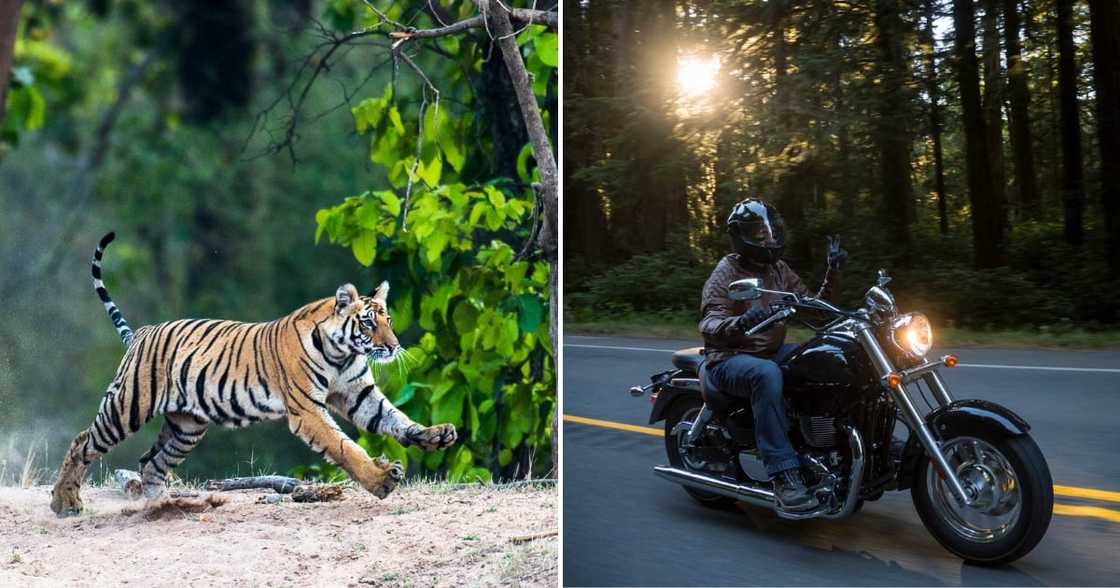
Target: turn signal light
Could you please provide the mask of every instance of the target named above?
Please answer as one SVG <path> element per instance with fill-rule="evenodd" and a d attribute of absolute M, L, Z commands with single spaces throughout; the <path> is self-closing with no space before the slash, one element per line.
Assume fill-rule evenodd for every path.
<path fill-rule="evenodd" d="M 900 386 L 902 382 L 902 377 L 900 374 L 891 372 L 887 377 L 887 381 L 890 388 L 896 388 Z"/>
<path fill-rule="evenodd" d="M 947 355 L 943 358 L 943 362 L 946 367 L 951 368 L 956 367 L 958 363 L 958 359 L 955 355 Z"/>

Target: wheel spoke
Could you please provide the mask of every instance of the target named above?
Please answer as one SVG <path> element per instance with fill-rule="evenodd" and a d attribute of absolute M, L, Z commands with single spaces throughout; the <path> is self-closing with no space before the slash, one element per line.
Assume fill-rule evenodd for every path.
<path fill-rule="evenodd" d="M 983 440 L 971 437 L 958 437 L 945 444 L 942 451 L 955 462 L 954 468 L 963 483 L 977 490 L 976 502 L 967 506 L 957 502 L 946 482 L 940 480 L 931 469 L 927 473 L 927 486 L 938 514 L 951 526 L 956 533 L 972 541 L 991 542 L 1001 538 L 1015 526 L 1021 511 L 1020 502 L 1020 487 L 1014 471 L 1004 456 L 994 447 Z"/>

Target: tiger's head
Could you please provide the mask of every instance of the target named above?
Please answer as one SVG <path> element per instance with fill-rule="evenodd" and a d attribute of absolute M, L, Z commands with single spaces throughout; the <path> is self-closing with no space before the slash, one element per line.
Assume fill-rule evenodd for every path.
<path fill-rule="evenodd" d="M 348 351 L 352 354 L 364 355 L 379 363 L 387 363 L 393 361 L 402 351 L 392 327 L 392 320 L 388 313 L 387 296 L 389 289 L 388 282 L 382 282 L 372 296 L 360 296 L 353 284 L 345 284 L 337 289 L 335 298 L 334 311 L 331 317 L 320 325 L 335 347 Z"/>

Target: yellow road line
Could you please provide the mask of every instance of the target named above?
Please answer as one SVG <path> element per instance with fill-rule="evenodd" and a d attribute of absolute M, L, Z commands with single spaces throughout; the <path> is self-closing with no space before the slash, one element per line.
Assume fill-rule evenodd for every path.
<path fill-rule="evenodd" d="M 1054 493 L 1057 495 L 1082 498 L 1120 503 L 1120 492 L 1109 491 L 1087 488 L 1058 485 L 1054 484 Z"/>
<path fill-rule="evenodd" d="M 572 415 L 563 415 L 563 421 L 577 423 L 605 428 L 639 433 L 659 437 L 663 435 L 663 430 L 659 428 L 640 426 Z M 1114 502 L 1120 503 L 1120 492 L 1061 485 L 1054 485 L 1054 495 Z M 1115 522 L 1120 522 L 1120 512 L 1099 507 L 1089 506 L 1079 506 L 1055 503 L 1054 512 L 1061 515 L 1098 517 Z"/>
<path fill-rule="evenodd" d="M 1071 505 L 1060 503 L 1055 503 L 1053 507 L 1053 513 L 1061 515 L 1091 517 L 1099 518 L 1113 522 L 1120 523 L 1120 511 L 1117 511 L 1095 506 L 1089 506 Z"/>
<path fill-rule="evenodd" d="M 661 437 L 664 433 L 663 429 L 633 425 L 579 416 L 564 414 L 563 421 L 572 422 L 600 427 L 644 434 Z"/>

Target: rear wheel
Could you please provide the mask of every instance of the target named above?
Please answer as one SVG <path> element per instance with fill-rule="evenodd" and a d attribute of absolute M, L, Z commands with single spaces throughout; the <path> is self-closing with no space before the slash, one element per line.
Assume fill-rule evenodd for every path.
<path fill-rule="evenodd" d="M 942 444 L 942 450 L 966 490 L 974 492 L 973 504 L 965 505 L 959 502 L 926 456 L 921 460 L 911 492 L 915 506 L 925 526 L 942 546 L 965 560 L 982 565 L 1003 565 L 1024 556 L 1038 544 L 1047 530 L 1053 512 L 1053 488 L 1049 469 L 1041 452 L 1029 435 L 1009 436 L 985 432 L 966 436 L 951 437 Z"/>
<path fill-rule="evenodd" d="M 665 442 L 668 460 L 673 467 L 689 470 L 708 475 L 712 474 L 704 469 L 706 463 L 689 456 L 681 447 L 681 442 L 688 431 L 682 431 L 676 434 L 672 432 L 680 421 L 692 422 L 699 413 L 703 403 L 697 399 L 682 399 L 674 403 L 665 419 Z M 698 502 L 706 507 L 718 509 L 727 509 L 733 507 L 736 501 L 731 498 L 691 488 L 686 486 L 682 486 L 686 493 Z"/>

